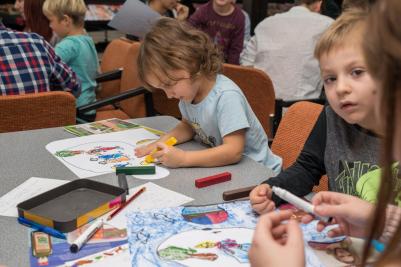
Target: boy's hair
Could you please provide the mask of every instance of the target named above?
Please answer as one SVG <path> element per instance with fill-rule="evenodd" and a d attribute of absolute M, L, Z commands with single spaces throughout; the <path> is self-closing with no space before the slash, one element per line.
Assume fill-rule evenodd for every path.
<path fill-rule="evenodd" d="M 161 18 L 155 24 L 149 33 L 147 33 L 141 45 L 137 61 L 139 77 L 146 87 L 150 89 L 153 87 L 146 81 L 147 74 L 152 73 L 162 81 L 158 75 L 164 75 L 173 81 L 177 81 L 178 77 L 171 77 L 170 71 L 183 70 L 189 72 L 191 80 L 201 75 L 211 78 L 216 76 L 220 72 L 222 65 L 222 54 L 213 43 L 207 34 L 192 27 L 184 22 L 169 18 Z"/>
<path fill-rule="evenodd" d="M 317 43 L 314 53 L 315 58 L 320 59 L 323 54 L 328 54 L 333 48 L 337 48 L 343 45 L 348 41 L 352 41 L 353 37 L 352 32 L 365 24 L 367 18 L 368 12 L 358 9 L 350 9 L 342 14 L 340 17 L 338 17 L 322 35 Z"/>
<path fill-rule="evenodd" d="M 55 16 L 59 19 L 62 19 L 64 15 L 66 15 L 71 18 L 75 26 L 83 26 L 86 12 L 87 11 L 86 6 L 83 0 L 46 0 L 43 5 L 43 13 L 47 16 L 51 15 Z"/>

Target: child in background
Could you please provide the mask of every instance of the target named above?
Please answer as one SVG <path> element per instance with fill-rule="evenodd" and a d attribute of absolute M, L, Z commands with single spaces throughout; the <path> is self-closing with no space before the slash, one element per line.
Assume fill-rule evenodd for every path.
<path fill-rule="evenodd" d="M 168 17 L 175 18 L 179 20 L 183 20 L 187 19 L 189 11 L 189 8 L 186 6 L 181 4 L 176 0 L 149 0 L 148 3 L 149 7 L 160 14 L 160 15 Z"/>
<path fill-rule="evenodd" d="M 162 149 L 153 155 L 163 164 L 170 167 L 184 167 L 197 166 L 208 167 L 221 166 L 235 163 L 241 160 L 242 155 L 246 155 L 270 168 L 277 174 L 281 168 L 281 159 L 273 154 L 269 148 L 266 134 L 239 87 L 224 75 L 219 74 L 222 66 L 220 53 L 206 34 L 189 26 L 184 22 L 168 18 L 163 18 L 158 21 L 149 33 L 145 37 L 141 46 L 138 59 L 139 76 L 147 88 L 163 90 L 169 98 L 175 98 L 180 100 L 179 106 L 183 120 L 172 130 L 161 137 L 159 141 L 137 149 L 135 154 L 139 157 L 147 155 L 156 148 Z M 212 147 L 201 151 L 184 151 L 175 147 L 168 147 L 163 142 L 173 136 L 181 143 L 191 140 L 195 136 L 199 137 L 203 143 Z"/>
<path fill-rule="evenodd" d="M 372 79 L 368 72 L 362 50 L 363 29 L 367 14 L 363 11 L 356 10 L 345 13 L 331 25 L 318 42 L 315 51 L 315 56 L 320 62 L 321 73 L 330 106 L 325 107 L 318 119 L 296 162 L 290 167 L 275 177 L 267 180 L 261 185 L 257 186 L 250 194 L 250 200 L 253 207 L 258 213 L 265 213 L 271 211 L 283 202 L 276 195 L 272 195 L 271 186 L 281 187 L 299 196 L 304 196 L 311 192 L 314 185 L 318 184 L 322 175 L 328 174 L 329 182 L 329 190 L 357 196 L 355 185 L 360 176 L 378 167 L 380 140 L 377 135 L 381 132 L 380 125 L 374 115 L 377 92 L 377 85 Z"/>
<path fill-rule="evenodd" d="M 77 106 L 80 106 L 92 103 L 96 101 L 95 89 L 97 85 L 95 79 L 99 66 L 97 54 L 93 40 L 86 33 L 84 26 L 84 20 L 86 11 L 86 7 L 83 0 L 46 0 L 43 6 L 43 11 L 50 22 L 50 26 L 54 32 L 62 39 L 55 47 L 56 54 L 65 62 L 70 66 L 77 75 L 81 82 L 82 91 L 80 96 L 77 100 Z M 95 120 L 97 111 L 93 110 L 79 116 L 80 119 L 90 122 Z"/>
<path fill-rule="evenodd" d="M 195 12 L 188 20 L 189 23 L 195 27 L 205 32 L 213 39 L 215 44 L 218 45 L 224 54 L 224 59 L 226 63 L 235 64 L 239 65 L 240 52 L 242 52 L 244 40 L 245 17 L 241 9 L 234 4 L 233 0 L 210 0 L 209 2 L 199 7 Z"/>

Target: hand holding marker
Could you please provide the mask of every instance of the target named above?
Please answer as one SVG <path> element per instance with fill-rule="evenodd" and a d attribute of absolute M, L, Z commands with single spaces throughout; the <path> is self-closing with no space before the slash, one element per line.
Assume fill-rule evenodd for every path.
<path fill-rule="evenodd" d="M 296 196 L 288 191 L 278 187 L 274 186 L 273 185 L 272 190 L 277 196 L 291 204 L 295 206 L 296 208 L 301 209 L 309 213 L 314 215 L 318 219 L 327 223 L 331 220 L 329 219 L 331 218 L 319 216 L 315 214 L 314 213 L 314 206 L 310 203 Z"/>
<path fill-rule="evenodd" d="M 155 160 L 152 155 L 158 151 L 158 150 L 156 147 L 150 154 L 145 157 L 145 162 L 148 163 L 153 163 Z M 171 137 L 163 143 L 165 143 L 165 144 L 169 146 L 173 146 L 177 143 L 177 139 L 175 137 Z"/>

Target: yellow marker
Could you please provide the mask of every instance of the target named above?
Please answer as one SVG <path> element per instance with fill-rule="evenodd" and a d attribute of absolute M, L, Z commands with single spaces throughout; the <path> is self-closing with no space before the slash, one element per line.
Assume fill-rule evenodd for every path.
<path fill-rule="evenodd" d="M 159 150 L 157 148 L 153 150 L 150 154 L 145 157 L 145 162 L 148 163 L 152 163 L 154 162 L 154 158 L 151 156 Z M 165 143 L 165 144 L 169 146 L 173 146 L 177 143 L 177 139 L 175 137 L 171 137 L 163 143 Z"/>

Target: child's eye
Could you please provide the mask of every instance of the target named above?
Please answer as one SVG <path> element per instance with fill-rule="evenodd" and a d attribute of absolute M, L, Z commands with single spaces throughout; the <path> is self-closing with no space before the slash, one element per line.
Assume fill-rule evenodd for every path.
<path fill-rule="evenodd" d="M 361 69 L 355 69 L 351 71 L 351 75 L 354 76 L 359 76 L 365 72 L 365 70 Z"/>
<path fill-rule="evenodd" d="M 328 76 L 330 77 L 325 77 L 323 81 L 325 85 L 328 85 L 336 81 L 336 79 L 337 78 L 333 77 Z"/>

